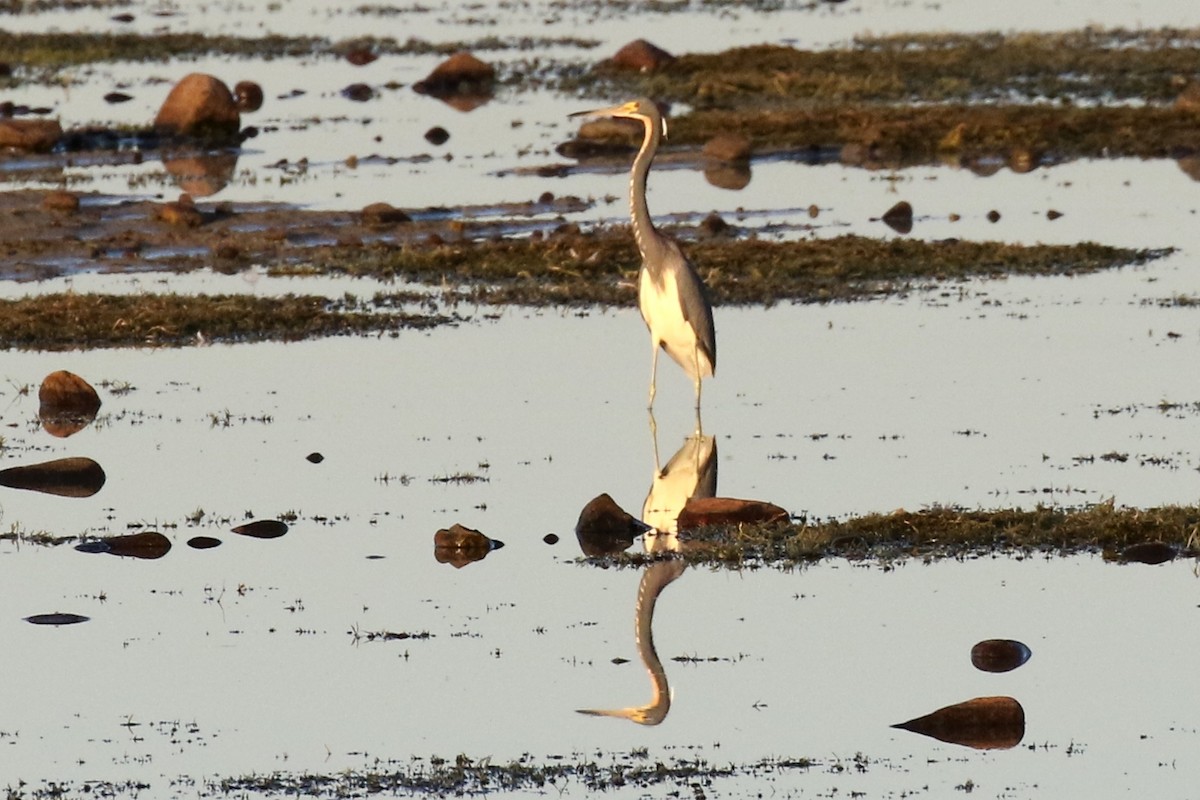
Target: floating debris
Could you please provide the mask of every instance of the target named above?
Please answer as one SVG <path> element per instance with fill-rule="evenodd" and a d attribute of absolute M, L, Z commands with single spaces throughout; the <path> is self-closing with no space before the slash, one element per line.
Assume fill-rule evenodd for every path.
<path fill-rule="evenodd" d="M 1016 746 L 1023 738 L 1025 727 L 1024 709 L 1018 701 L 1009 696 L 977 698 L 942 708 L 930 714 L 891 726 L 934 738 L 947 743 L 958 744 L 978 749 L 1007 749 Z"/>
<path fill-rule="evenodd" d="M 263 539 L 271 539 L 280 537 L 286 534 L 289 529 L 287 524 L 276 520 L 258 520 L 232 528 L 232 532 L 249 537 Z"/>
<path fill-rule="evenodd" d="M 23 621 L 38 625 L 49 625 L 56 626 L 76 624 L 89 621 L 91 617 L 70 613 L 46 613 L 25 617 Z"/>
<path fill-rule="evenodd" d="M 35 491 L 65 497 L 89 497 L 97 493 L 105 484 L 106 476 L 100 465 L 92 459 L 83 457 L 69 457 L 31 465 L 13 467 L 0 471 L 0 486 Z"/>
<path fill-rule="evenodd" d="M 1005 639 L 990 639 L 979 642 L 972 647 L 970 656 L 973 666 L 982 671 L 999 673 L 1013 670 L 1024 664 L 1031 656 L 1031 649 L 1020 641 Z"/>
<path fill-rule="evenodd" d="M 493 550 L 503 547 L 503 542 L 491 539 L 477 530 L 471 529 L 456 523 L 448 529 L 439 529 L 434 536 L 434 555 L 438 563 L 450 563 L 458 569 L 470 563 L 481 560 Z"/>
<path fill-rule="evenodd" d="M 606 492 L 598 496 L 585 505 L 580 514 L 574 531 L 585 556 L 595 557 L 619 553 L 630 547 L 637 538 L 653 528 L 624 511 Z"/>

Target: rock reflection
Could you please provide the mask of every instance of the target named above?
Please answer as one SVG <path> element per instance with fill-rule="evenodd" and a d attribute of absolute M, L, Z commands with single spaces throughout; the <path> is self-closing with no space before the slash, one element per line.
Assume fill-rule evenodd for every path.
<path fill-rule="evenodd" d="M 949 743 L 962 745 L 978 749 L 1007 749 L 1018 745 L 1024 736 L 1025 722 L 1023 707 L 1018 701 L 1008 696 L 977 698 L 939 709 L 930 714 L 891 726 L 917 733 Z"/>
<path fill-rule="evenodd" d="M 438 563 L 448 563 L 458 568 L 483 559 L 492 551 L 503 547 L 504 543 L 497 540 L 493 540 L 478 531 L 456 523 L 450 528 L 437 531 L 434 537 L 434 555 Z"/>
<path fill-rule="evenodd" d="M 233 151 L 181 157 L 163 158 L 163 165 L 181 190 L 194 197 L 207 197 L 218 193 L 231 182 L 235 174 L 238 157 Z"/>
<path fill-rule="evenodd" d="M 0 471 L 0 486 L 35 491 L 59 496 L 83 498 L 96 494 L 105 484 L 106 476 L 100 465 L 92 459 L 83 457 L 70 457 L 31 465 L 13 467 Z"/>
<path fill-rule="evenodd" d="M 76 624 L 89 621 L 90 617 L 71 613 L 62 613 L 57 612 L 53 613 L 38 614 L 23 618 L 25 622 L 38 625 L 45 625 L 58 626 Z"/>
<path fill-rule="evenodd" d="M 230 529 L 233 533 L 259 539 L 271 539 L 280 537 L 286 534 L 289 529 L 286 523 L 275 520 L 257 520 Z"/>

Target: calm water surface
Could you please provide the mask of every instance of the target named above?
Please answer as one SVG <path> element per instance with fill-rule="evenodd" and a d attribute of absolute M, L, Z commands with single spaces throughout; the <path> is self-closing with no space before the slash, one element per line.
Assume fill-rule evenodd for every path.
<path fill-rule="evenodd" d="M 102 491 L 86 499 L 0 489 L 0 530 L 92 536 L 159 529 L 174 543 L 166 557 L 150 562 L 9 541 L 0 544 L 0 630 L 8 673 L 0 692 L 2 782 L 144 781 L 143 797 L 196 796 L 208 780 L 251 773 L 330 773 L 431 756 L 627 761 L 644 747 L 647 759 L 750 763 L 774 757 L 815 759 L 811 771 L 721 780 L 707 790 L 722 796 L 947 795 L 968 783 L 987 797 L 1192 796 L 1200 703 L 1188 689 L 1199 648 L 1200 583 L 1192 563 L 1116 566 L 1091 556 L 868 566 L 833 560 L 797 572 L 680 570 L 677 576 L 581 566 L 572 528 L 583 504 L 603 491 L 637 515 L 654 479 L 654 443 L 644 408 L 649 352 L 636 310 L 457 309 L 473 319 L 455 328 L 388 338 L 110 352 L 6 353 L 0 363 L 0 468 L 74 455 L 95 458 L 108 474 Z M 902 198 L 916 208 L 916 236 L 1178 248 L 1153 264 L 1088 277 L 976 281 L 858 305 L 717 309 L 721 370 L 705 389 L 704 432 L 715 437 L 719 495 L 769 499 L 797 515 L 827 517 L 944 505 L 990 508 L 1113 501 L 1129 507 L 1196 502 L 1200 494 L 1200 319 L 1193 308 L 1161 309 L 1156 300 L 1198 291 L 1200 187 L 1173 161 L 1069 163 L 1023 175 L 930 167 L 891 173 L 783 162 L 758 163 L 742 192 L 716 188 L 692 165 L 655 172 L 650 202 L 657 213 L 691 223 L 710 211 L 765 235 L 896 235 L 872 219 Z M 378 199 L 415 207 L 528 200 L 548 190 L 596 201 L 572 220 L 587 224 L 625 218 L 623 168 L 594 167 L 557 180 L 511 174 L 513 169 L 553 162 L 581 100 L 532 92 L 500 97 L 468 116 L 401 88 L 362 106 L 337 95 L 352 80 L 413 82 L 437 59 L 395 57 L 360 71 L 342 62 L 223 62 L 102 66 L 71 90 L 32 88 L 16 100 L 52 104 L 66 125 L 148 119 L 170 80 L 195 69 L 262 80 L 271 96 L 305 85 L 307 96 L 268 104 L 253 123 L 281 128 L 252 142 L 231 185 L 211 199 L 350 209 Z M 678 16 L 561 10 L 554 4 L 439 6 L 380 19 L 297 2 L 155 18 L 139 6 L 135 30 L 265 31 L 343 36 L 394 30 L 436 41 L 494 35 L 594 36 L 596 51 L 556 46 L 554 57 L 588 59 L 643 34 L 678 52 L 773 40 L 822 47 L 871 31 L 1011 29 L 1015 18 L 1037 27 L 1200 25 L 1196 8 L 1110 1 L 1086 4 L 860 3 L 765 14 L 695 8 L 683 39 Z M 0 284 L 3 297 L 46 291 L 374 292 L 373 282 L 273 279 L 253 272 L 238 276 L 77 275 L 37 284 Z M 887 727 L 971 697 L 1013 696 L 1025 707 L 1027 727 L 1018 747 L 979 751 Z M 69 368 L 101 386 L 104 408 L 95 424 L 66 440 L 49 437 L 37 424 L 36 385 L 50 371 Z M 117 197 L 175 193 L 157 161 L 134 166 L 62 166 L 65 178 Z M 656 419 L 663 462 L 692 432 L 691 385 L 664 361 Z M 507 544 L 461 570 L 434 560 L 432 533 L 459 521 Z M 1034 652 L 1022 669 L 999 675 L 975 671 L 967 655 L 977 640 L 1019 638 Z M 435 123 L 451 130 L 450 159 L 345 168 L 347 155 L 431 153 L 420 134 Z M 658 726 L 575 713 L 648 706 L 656 689 L 642 663 L 650 654 L 662 661 Z M 107 12 L 6 17 L 13 28 L 111 26 Z M 634 640 L 641 583 L 661 589 L 653 619 L 654 655 Z M 231 525 L 272 517 L 292 520 L 286 537 L 263 541 L 229 534 Z M 89 622 L 61 627 L 30 625 L 23 618 L 49 611 L 82 614 Z M 127 81 L 136 101 L 110 108 L 96 98 Z M 266 166 L 304 156 L 311 166 L 298 174 Z M 225 541 L 206 552 L 185 545 L 199 533 Z M 48 185 L 9 169 L 4 186 Z"/>

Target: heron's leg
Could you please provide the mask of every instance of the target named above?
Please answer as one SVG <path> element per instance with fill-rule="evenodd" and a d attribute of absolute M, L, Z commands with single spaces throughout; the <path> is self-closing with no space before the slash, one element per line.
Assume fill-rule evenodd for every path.
<path fill-rule="evenodd" d="M 698 422 L 701 403 L 701 390 L 702 380 L 699 362 L 699 348 L 694 346 L 693 351 L 694 381 L 695 397 L 695 408 Z"/>
<path fill-rule="evenodd" d="M 649 389 L 648 409 L 652 409 L 654 402 L 656 391 L 656 374 L 659 349 L 659 345 L 657 341 L 652 340 L 652 362 L 651 377 Z"/>
<path fill-rule="evenodd" d="M 652 436 L 654 463 L 654 475 L 658 477 L 661 473 L 659 452 L 657 440 L 657 428 L 656 419 L 652 409 L 648 409 L 649 427 Z"/>
<path fill-rule="evenodd" d="M 695 409 L 695 428 L 694 437 L 699 438 L 703 436 L 702 430 L 701 409 L 698 402 Z"/>

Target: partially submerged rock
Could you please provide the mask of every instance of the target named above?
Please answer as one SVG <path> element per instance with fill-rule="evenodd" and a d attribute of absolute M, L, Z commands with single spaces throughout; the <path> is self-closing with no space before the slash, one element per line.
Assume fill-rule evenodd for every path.
<path fill-rule="evenodd" d="M 977 669 L 988 672 L 1005 672 L 1013 670 L 1024 664 L 1032 655 L 1030 648 L 1019 641 L 1007 639 L 988 639 L 977 643 L 973 646 L 970 654 L 972 665 Z"/>
<path fill-rule="evenodd" d="M 786 510 L 769 502 L 723 497 L 693 497 L 687 501 L 678 518 L 678 531 L 694 530 L 701 527 L 749 524 L 766 524 L 778 522 L 789 522 L 790 516 Z"/>
<path fill-rule="evenodd" d="M 368 205 L 362 209 L 361 216 L 363 224 L 373 226 L 382 226 L 412 221 L 410 217 L 403 211 L 392 206 L 385 202 L 377 202 Z"/>
<path fill-rule="evenodd" d="M 71 613 L 54 612 L 52 613 L 36 614 L 25 618 L 23 620 L 32 624 L 57 626 L 75 624 L 89 621 L 90 617 Z"/>
<path fill-rule="evenodd" d="M 65 497 L 89 497 L 97 493 L 104 485 L 107 477 L 100 465 L 92 459 L 83 457 L 69 457 L 31 465 L 13 467 L 0 471 L 0 486 L 40 492 Z"/>
<path fill-rule="evenodd" d="M 235 86 L 233 92 L 237 109 L 241 112 L 253 112 L 260 109 L 264 100 L 264 91 L 258 83 L 251 81 L 240 81 Z"/>
<path fill-rule="evenodd" d="M 898 233 L 907 234 L 911 232 L 913 225 L 913 210 L 911 204 L 906 201 L 899 201 L 885 212 L 881 219 L 886 224 Z"/>
<path fill-rule="evenodd" d="M 46 152 L 53 148 L 62 136 L 64 131 L 57 120 L 21 120 L 0 118 L 0 148 L 10 148 L 34 152 Z"/>
<path fill-rule="evenodd" d="M 414 84 L 413 88 L 416 92 L 442 98 L 453 96 L 491 96 L 495 78 L 495 68 L 468 52 L 460 51 L 437 66 L 423 79 Z"/>
<path fill-rule="evenodd" d="M 1025 727 L 1024 709 L 1018 701 L 1010 697 L 980 697 L 940 709 L 930 714 L 891 726 L 917 733 L 950 743 L 963 745 L 978 749 L 1007 749 L 1016 746 L 1023 738 Z"/>
<path fill-rule="evenodd" d="M 676 58 L 670 53 L 645 39 L 637 39 L 621 47 L 607 62 L 611 66 L 617 69 L 642 72 L 650 72 L 659 70 L 671 64 Z"/>
<path fill-rule="evenodd" d="M 43 380 L 39 389 L 39 418 L 46 431 L 53 435 L 64 438 L 80 430 L 94 420 L 101 406 L 101 401 L 95 389 L 83 378 L 68 371 L 60 370 L 49 374 Z"/>
<path fill-rule="evenodd" d="M 652 528 L 625 511 L 605 492 L 588 502 L 580 513 L 575 530 L 582 551 L 586 556 L 595 557 L 619 553 L 630 547 L 637 538 Z"/>
<path fill-rule="evenodd" d="M 235 141 L 240 125 L 240 116 L 236 100 L 226 84 L 216 77 L 202 73 L 191 73 L 179 81 L 167 96 L 154 121 L 155 129 L 163 133 L 215 141 Z"/>
<path fill-rule="evenodd" d="M 280 537 L 286 534 L 289 529 L 286 523 L 276 520 L 256 520 L 230 529 L 233 533 L 259 539 L 271 539 Z"/>
<path fill-rule="evenodd" d="M 471 529 L 457 523 L 447 529 L 439 529 L 434 536 L 434 549 L 435 559 L 440 563 L 448 563 L 458 568 L 483 559 L 493 550 L 503 547 L 503 542 L 491 539 L 477 530 Z"/>
<path fill-rule="evenodd" d="M 133 534 L 122 535 L 92 540 L 77 545 L 75 549 L 81 552 L 94 553 L 105 553 L 113 555 L 151 560 L 158 559 L 166 555 L 172 547 L 170 540 L 162 533 L 150 531 Z"/>

